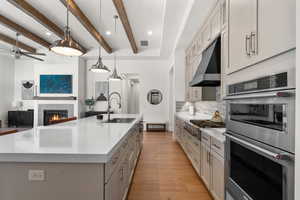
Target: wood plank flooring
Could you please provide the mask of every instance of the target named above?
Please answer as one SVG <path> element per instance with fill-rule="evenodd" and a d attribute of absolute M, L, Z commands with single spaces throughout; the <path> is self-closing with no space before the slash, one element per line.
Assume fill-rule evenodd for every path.
<path fill-rule="evenodd" d="M 207 190 L 194 170 L 192 166 L 178 143 L 173 140 L 171 133 L 144 133 L 144 145 L 128 196 L 128 200 L 212 200 L 212 199 Z"/>

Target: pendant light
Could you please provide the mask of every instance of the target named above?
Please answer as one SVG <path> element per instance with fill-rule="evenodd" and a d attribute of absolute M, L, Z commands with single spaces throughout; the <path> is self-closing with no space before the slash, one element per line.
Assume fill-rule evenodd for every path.
<path fill-rule="evenodd" d="M 109 80 L 115 81 L 119 81 L 123 79 L 118 75 L 116 65 L 116 53 L 114 53 L 114 69 L 112 74 L 109 78 Z M 116 22 L 118 18 L 118 16 L 116 15 L 114 16 L 115 22 L 115 33 L 117 32 L 116 29 L 117 31 L 116 25 L 117 27 Z"/>
<path fill-rule="evenodd" d="M 71 37 L 69 25 L 69 4 L 68 0 L 67 1 L 67 26 L 65 27 L 64 38 L 65 39 L 55 41 L 50 47 L 50 50 L 58 54 L 68 56 L 79 56 L 83 55 L 83 50 L 79 45 L 79 44 L 74 41 Z"/>
<path fill-rule="evenodd" d="M 102 61 L 101 52 L 101 46 L 99 46 L 99 54 L 98 58 L 97 63 L 93 65 L 90 69 L 90 71 L 97 73 L 105 73 L 110 72 L 110 71 L 107 66 L 104 65 Z M 102 13 L 101 0 L 100 1 L 100 9 L 99 7 L 100 12 L 98 13 L 100 13 L 99 22 L 99 29 L 100 31 L 101 23 L 102 16 L 101 15 Z"/>
<path fill-rule="evenodd" d="M 116 67 L 116 55 L 114 55 L 114 69 L 112 74 L 109 78 L 109 80 L 114 81 L 119 81 L 123 79 L 118 75 Z"/>

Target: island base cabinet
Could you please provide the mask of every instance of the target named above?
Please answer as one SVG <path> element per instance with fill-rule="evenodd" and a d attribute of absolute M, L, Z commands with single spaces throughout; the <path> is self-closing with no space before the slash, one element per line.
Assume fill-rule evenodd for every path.
<path fill-rule="evenodd" d="M 105 200 L 122 200 L 123 194 L 124 175 L 123 167 L 118 168 L 120 169 L 115 170 L 110 180 L 105 186 Z"/>
<path fill-rule="evenodd" d="M 0 163 L 0 199 L 3 200 L 77 200 L 104 200 L 104 168 L 102 164 L 72 164 L 50 163 L 45 163 L 41 164 L 37 163 Z M 44 173 L 44 180 L 36 181 L 29 180 L 29 170 L 42 170 Z"/>
<path fill-rule="evenodd" d="M 129 188 L 142 146 L 143 133 L 139 131 L 139 125 L 137 124 L 130 129 L 128 133 L 112 151 L 108 161 L 103 161 L 99 163 L 40 163 L 0 162 L 0 200 L 122 200 L 126 199 Z"/>
<path fill-rule="evenodd" d="M 137 164 L 138 158 L 142 147 L 143 133 L 139 131 L 139 129 L 135 127 L 131 131 L 128 137 L 120 148 L 121 153 L 119 157 L 118 156 L 119 161 L 115 161 L 115 163 L 118 163 L 116 167 L 113 171 L 111 176 L 107 180 L 105 187 L 105 200 L 122 200 L 126 199 L 130 184 L 132 180 L 135 168 Z M 116 152 L 120 152 L 117 149 Z"/>

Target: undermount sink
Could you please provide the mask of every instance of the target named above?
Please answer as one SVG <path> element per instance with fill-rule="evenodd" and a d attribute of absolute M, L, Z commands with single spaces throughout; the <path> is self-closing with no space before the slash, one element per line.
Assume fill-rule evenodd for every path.
<path fill-rule="evenodd" d="M 115 118 L 108 120 L 104 121 L 104 123 L 130 123 L 134 121 L 136 119 L 134 118 Z"/>

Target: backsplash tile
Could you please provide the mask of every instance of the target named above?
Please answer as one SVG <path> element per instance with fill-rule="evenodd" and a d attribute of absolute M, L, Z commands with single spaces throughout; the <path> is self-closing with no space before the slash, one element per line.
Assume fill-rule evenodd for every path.
<path fill-rule="evenodd" d="M 189 111 L 189 107 L 192 103 L 193 104 L 197 113 L 202 113 L 207 114 L 212 116 L 214 112 L 218 110 L 221 114 L 221 115 L 225 120 L 226 112 L 226 102 L 222 100 L 221 99 L 220 91 L 220 87 L 218 87 L 216 97 L 217 95 L 217 101 L 199 101 L 191 103 L 189 102 L 185 102 L 180 111 L 184 112 L 188 112 Z"/>

